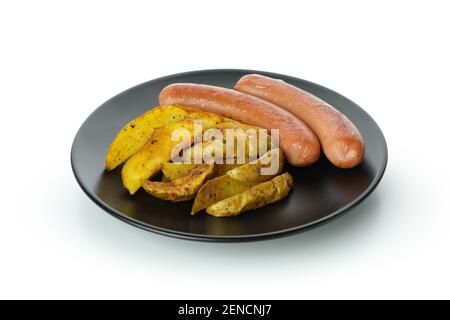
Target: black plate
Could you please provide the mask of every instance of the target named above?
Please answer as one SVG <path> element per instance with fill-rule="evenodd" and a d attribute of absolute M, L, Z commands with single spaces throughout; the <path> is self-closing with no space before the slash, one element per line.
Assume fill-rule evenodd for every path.
<path fill-rule="evenodd" d="M 132 225 L 161 234 L 188 239 L 211 241 L 243 241 L 258 240 L 290 234 L 316 226 L 345 212 L 357 205 L 373 191 L 381 179 L 387 164 L 387 146 L 381 130 L 372 118 L 362 109 L 350 100 L 331 90 L 307 81 L 279 74 L 248 70 L 207 70 L 177 74 L 150 81 L 132 88 L 110 99 L 91 114 L 78 131 L 73 144 L 71 158 L 73 171 L 78 182 L 86 194 L 99 206 L 114 216 Z M 342 170 L 333 166 L 323 157 L 313 166 L 306 168 L 286 167 L 293 176 L 295 183 L 294 189 L 287 198 L 275 204 L 230 218 L 215 218 L 202 213 L 194 216 L 189 215 L 192 202 L 174 203 L 159 200 L 150 196 L 141 190 L 131 197 L 122 186 L 119 168 L 109 173 L 104 171 L 104 160 L 106 151 L 115 135 L 126 123 L 149 109 L 158 105 L 158 95 L 161 89 L 170 83 L 179 82 L 203 83 L 231 88 L 240 77 L 248 73 L 258 73 L 281 79 L 312 93 L 333 105 L 350 118 L 360 130 L 366 144 L 366 155 L 363 163 L 354 169 Z"/>

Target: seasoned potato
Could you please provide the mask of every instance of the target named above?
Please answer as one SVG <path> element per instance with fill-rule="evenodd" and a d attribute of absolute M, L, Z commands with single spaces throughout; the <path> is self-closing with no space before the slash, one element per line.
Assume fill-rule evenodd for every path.
<path fill-rule="evenodd" d="M 205 180 L 213 174 L 213 164 L 201 164 L 196 166 L 191 170 L 190 170 L 186 176 L 175 179 L 170 182 L 157 182 L 148 180 L 144 180 L 142 184 L 144 190 L 155 197 L 165 200 L 176 202 L 189 200 L 193 198 Z"/>
<path fill-rule="evenodd" d="M 215 163 L 214 169 L 214 177 L 224 175 L 227 171 L 243 164 L 237 164 L 235 157 L 227 163 L 227 159 L 224 159 L 223 155 L 225 155 L 225 143 L 218 141 L 207 141 L 200 144 L 195 145 L 184 151 L 182 158 L 184 162 L 167 162 L 162 164 L 163 180 L 166 181 L 170 181 L 187 175 L 190 170 L 195 167 L 196 163 L 194 161 L 195 159 L 200 160 L 206 160 L 206 163 Z M 218 155 L 222 163 L 216 163 L 215 150 L 219 150 L 220 154 Z M 201 144 L 201 149 L 197 147 Z"/>
<path fill-rule="evenodd" d="M 166 162 L 162 164 L 163 180 L 165 182 L 171 181 L 188 175 L 189 171 L 193 169 L 193 168 L 197 166 L 196 164 L 184 163 L 180 163 Z M 242 166 L 239 164 L 227 164 L 214 164 L 213 177 L 218 177 L 224 175 L 227 171 L 232 169 L 238 166 Z"/>
<path fill-rule="evenodd" d="M 221 116 L 217 114 L 208 112 L 201 111 L 198 111 L 194 112 L 188 113 L 188 118 L 193 120 L 194 121 L 199 121 L 202 123 L 203 129 L 204 130 L 208 129 L 215 126 L 219 125 L 223 120 L 222 116 Z"/>
<path fill-rule="evenodd" d="M 242 164 L 232 163 L 226 164 L 228 163 L 224 163 L 222 164 L 215 164 L 214 171 L 214 177 L 217 177 L 225 175 L 228 171 L 237 167 L 242 166 Z"/>
<path fill-rule="evenodd" d="M 289 173 L 285 173 L 278 176 L 269 181 L 258 184 L 236 195 L 224 199 L 224 200 L 217 202 L 207 207 L 206 212 L 211 215 L 217 217 L 225 217 L 238 215 L 239 213 L 250 210 L 259 208 L 280 200 L 286 197 L 293 185 L 293 178 Z"/>
<path fill-rule="evenodd" d="M 240 166 L 228 171 L 226 174 L 230 177 L 236 180 L 243 181 L 247 181 L 262 182 L 267 181 L 278 175 L 282 171 L 284 163 L 284 155 L 282 151 L 278 148 L 269 151 L 261 157 L 254 161 L 244 165 Z"/>
<path fill-rule="evenodd" d="M 107 153 L 105 163 L 105 168 L 109 171 L 115 168 L 139 150 L 149 139 L 153 133 L 154 129 L 170 123 L 175 123 L 183 120 L 188 116 L 188 112 L 179 107 L 173 106 L 162 106 L 151 110 L 143 114 L 130 122 L 125 126 L 121 130 L 117 135 L 111 144 Z"/>
<path fill-rule="evenodd" d="M 253 128 L 254 129 L 259 129 L 259 128 L 254 126 L 248 125 L 232 119 L 228 118 L 224 118 L 224 121 L 216 126 L 216 128 L 221 129 L 230 129 L 228 128 L 235 129 L 243 129 L 245 132 L 245 130 Z"/>
<path fill-rule="evenodd" d="M 256 184 L 255 182 L 244 182 L 235 180 L 225 175 L 212 179 L 208 181 L 202 186 L 198 192 L 193 205 L 191 212 L 191 214 L 194 214 L 201 210 L 205 209 L 215 203 L 224 199 L 231 197 L 244 191 L 248 189 Z"/>
<path fill-rule="evenodd" d="M 129 158 L 122 169 L 122 179 L 124 187 L 129 190 L 130 194 L 134 194 L 141 186 L 142 180 L 149 179 L 161 170 L 162 163 L 171 161 L 173 148 L 178 145 L 188 145 L 192 143 L 192 139 L 194 135 L 194 120 L 201 121 L 203 130 L 211 127 L 222 121 L 221 117 L 215 114 L 203 112 L 194 119 L 187 119 L 177 123 L 172 123 L 155 129 L 152 136 L 146 144 L 137 152 Z M 178 129 L 183 129 L 190 137 L 180 136 L 178 140 L 172 141 L 172 132 Z"/>
<path fill-rule="evenodd" d="M 163 180 L 167 181 L 171 181 L 180 178 L 187 176 L 190 171 L 197 166 L 196 164 L 186 163 L 180 163 L 166 162 L 162 164 Z"/>
<path fill-rule="evenodd" d="M 258 155 L 261 155 L 271 149 L 272 149 L 272 143 L 270 133 L 264 129 L 257 127 L 248 125 L 229 119 L 225 119 L 225 121 L 214 127 L 218 129 L 222 132 L 224 138 L 224 142 L 230 139 L 227 134 L 227 129 L 231 129 L 235 130 L 234 133 L 234 157 L 239 157 L 237 149 L 237 145 L 239 140 L 244 141 L 245 145 L 245 159 L 244 163 L 256 159 Z M 260 141 L 262 137 L 264 140 Z"/>
<path fill-rule="evenodd" d="M 192 146 L 185 151 L 182 158 L 184 162 L 166 162 L 162 164 L 163 181 L 170 181 L 187 175 L 189 171 L 193 169 L 196 165 L 194 162 L 195 157 L 203 159 L 205 154 L 213 156 L 212 158 L 209 158 L 207 163 L 213 163 L 215 159 L 214 154 L 214 148 L 218 148 L 215 150 L 221 150 L 222 156 L 224 153 L 225 144 L 218 141 L 207 141 L 201 143 L 203 149 L 195 148 L 199 145 Z M 213 176 L 215 177 L 223 175 L 229 170 L 241 165 L 236 163 L 236 159 L 232 159 L 231 163 L 226 164 L 227 160 L 221 157 L 223 163 L 215 163 Z"/>
<path fill-rule="evenodd" d="M 218 157 L 223 159 L 224 149 L 224 144 L 220 141 L 202 141 L 204 142 L 198 143 L 183 151 L 182 159 L 183 163 L 196 163 L 196 161 L 204 162 L 205 155 L 211 156 L 215 156 L 215 150 L 219 151 Z M 209 159 L 208 163 L 214 162 L 214 158 L 206 157 L 211 159 Z"/>
<path fill-rule="evenodd" d="M 200 110 L 193 110 L 191 109 L 188 113 L 188 118 L 194 120 L 200 120 L 204 123 L 206 122 L 209 128 L 219 124 L 224 121 L 223 117 L 218 114 L 204 111 Z"/>

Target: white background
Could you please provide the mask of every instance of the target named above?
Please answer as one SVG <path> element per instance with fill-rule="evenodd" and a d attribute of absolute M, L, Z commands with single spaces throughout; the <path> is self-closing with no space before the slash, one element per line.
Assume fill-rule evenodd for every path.
<path fill-rule="evenodd" d="M 0 70 L 1 142 L 0 298 L 400 298 L 450 298 L 450 247 L 449 133 L 450 11 L 447 1 L 263 1 L 212 1 L 0 1 Z M 386 175 L 374 194 L 356 210 L 330 224 L 306 233 L 272 241 L 241 244 L 216 244 L 181 241 L 138 230 L 113 218 L 94 205 L 82 192 L 72 175 L 69 158 L 71 144 L 80 125 L 93 110 L 108 98 L 136 84 L 168 74 L 208 68 L 249 68 L 288 74 L 322 84 L 349 97 L 368 111 L 384 131 L 389 147 L 390 157 Z"/>

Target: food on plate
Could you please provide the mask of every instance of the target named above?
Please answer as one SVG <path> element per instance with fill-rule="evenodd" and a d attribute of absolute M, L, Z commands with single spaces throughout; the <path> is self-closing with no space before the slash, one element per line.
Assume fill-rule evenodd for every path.
<path fill-rule="evenodd" d="M 361 135 L 357 128 L 346 116 L 329 104 L 317 97 L 303 90 L 278 79 L 273 79 L 265 76 L 254 74 L 250 74 L 242 77 L 235 85 L 235 89 L 241 92 L 255 96 L 268 101 L 277 105 L 288 111 L 306 123 L 314 132 L 317 136 L 321 144 L 323 150 L 328 159 L 336 166 L 342 168 L 351 168 L 357 165 L 363 160 L 364 154 L 364 143 Z"/>
<path fill-rule="evenodd" d="M 187 149 L 183 150 L 180 159 L 185 163 L 198 163 L 203 162 L 207 163 L 218 162 L 222 162 L 226 154 L 225 151 L 225 145 L 222 141 L 216 140 L 211 141 L 205 141 L 196 144 Z"/>
<path fill-rule="evenodd" d="M 218 177 L 226 174 L 228 171 L 233 169 L 242 165 L 243 164 L 236 163 L 237 160 L 232 163 L 215 164 L 214 168 L 214 172 L 213 176 L 216 177 Z"/>
<path fill-rule="evenodd" d="M 168 162 L 164 162 L 162 165 L 163 181 L 172 181 L 179 178 L 187 176 L 190 171 L 197 166 L 196 164 L 192 163 L 180 163 Z"/>
<path fill-rule="evenodd" d="M 217 217 L 224 217 L 233 216 L 246 211 L 256 209 L 281 200 L 286 197 L 293 186 L 293 178 L 288 172 L 275 177 L 269 181 L 258 184 L 242 192 L 218 202 L 216 202 L 208 207 L 207 207 L 206 212 L 211 215 Z"/>
<path fill-rule="evenodd" d="M 320 154 L 320 145 L 315 135 L 303 122 L 293 115 L 285 110 L 271 103 L 259 98 L 233 90 L 206 85 L 179 83 L 169 85 L 162 90 L 159 97 L 161 105 L 170 105 L 177 104 L 185 106 L 198 108 L 207 111 L 217 113 L 252 126 L 256 126 L 267 129 L 278 129 L 280 137 L 280 146 L 283 150 L 288 161 L 295 166 L 306 166 L 316 162 Z"/>
<path fill-rule="evenodd" d="M 286 197 L 293 186 L 293 178 L 288 172 L 282 173 L 285 160 L 298 167 L 310 165 L 318 160 L 321 146 L 329 160 L 339 168 L 350 168 L 360 164 L 364 155 L 364 143 L 358 130 L 349 119 L 333 107 L 313 95 L 282 81 L 258 75 L 246 75 L 235 84 L 235 90 L 200 84 L 176 83 L 162 89 L 159 98 L 161 106 L 143 114 L 129 123 L 117 134 L 106 155 L 105 168 L 111 171 L 125 161 L 121 174 L 124 187 L 133 195 L 141 186 L 149 194 L 160 199 L 176 202 L 194 199 L 191 211 L 192 215 L 202 210 L 215 217 L 229 217 L 279 201 Z M 161 181 L 152 180 L 161 170 L 162 174 Z"/>
<path fill-rule="evenodd" d="M 200 188 L 194 201 L 192 209 L 190 214 L 194 214 L 214 204 L 215 203 L 233 196 L 243 192 L 244 191 L 257 184 L 257 182 L 247 182 L 235 180 L 226 175 L 224 175 L 219 177 L 209 180 Z"/>
<path fill-rule="evenodd" d="M 122 169 L 122 179 L 124 187 L 133 195 L 142 185 L 142 180 L 151 178 L 161 170 L 162 163 L 170 161 L 173 155 L 173 150 L 177 145 L 184 146 L 192 144 L 194 136 L 194 121 L 201 121 L 203 130 L 210 128 L 222 121 L 222 118 L 216 114 L 203 112 L 196 115 L 196 119 L 186 119 L 180 122 L 168 124 L 155 129 L 151 137 L 143 147 L 129 158 Z M 179 139 L 172 139 L 172 133 L 178 129 L 182 129 L 189 136 L 179 136 Z"/>
<path fill-rule="evenodd" d="M 256 160 L 249 163 L 235 168 L 226 172 L 227 176 L 239 181 L 263 182 L 271 179 L 280 174 L 283 169 L 284 162 L 284 158 L 283 154 L 279 148 L 270 150 L 261 157 Z M 276 166 L 273 162 L 277 162 Z"/>
<path fill-rule="evenodd" d="M 237 121 L 227 119 L 227 120 L 214 127 L 220 130 L 224 138 L 223 142 L 230 142 L 233 138 L 234 152 L 234 157 L 240 157 L 239 152 L 244 152 L 245 163 L 256 159 L 260 155 L 264 154 L 268 150 L 272 149 L 275 145 L 270 134 L 270 131 L 259 127 L 246 125 Z M 245 141 L 243 150 L 239 151 L 238 146 L 241 138 Z M 228 133 L 232 133 L 230 137 Z M 228 147 L 224 150 L 228 150 Z"/>
<path fill-rule="evenodd" d="M 214 164 L 201 164 L 197 165 L 184 176 L 173 180 L 169 182 L 164 182 L 145 180 L 141 183 L 144 190 L 155 197 L 165 200 L 167 200 L 175 202 L 189 200 L 193 198 L 206 179 L 212 176 L 214 167 Z"/>
<path fill-rule="evenodd" d="M 146 143 L 153 133 L 154 129 L 162 126 L 166 124 L 178 122 L 184 119 L 188 116 L 188 112 L 179 107 L 173 106 L 162 106 L 153 109 L 143 114 L 125 125 L 117 135 L 111 144 L 107 153 L 105 163 L 105 168 L 109 171 L 115 168 L 136 152 Z"/>
<path fill-rule="evenodd" d="M 216 128 L 220 129 L 223 133 L 224 133 L 226 129 L 242 129 L 244 132 L 250 129 L 258 130 L 262 128 L 259 127 L 250 125 L 228 118 L 224 118 L 224 120 L 222 123 L 218 124 Z"/>
<path fill-rule="evenodd" d="M 191 163 L 185 163 L 167 162 L 162 164 L 163 181 L 170 181 L 186 176 L 193 168 L 198 165 Z M 227 171 L 242 165 L 235 163 L 225 164 L 227 163 L 219 164 L 215 163 L 214 166 L 213 177 L 223 176 Z"/>

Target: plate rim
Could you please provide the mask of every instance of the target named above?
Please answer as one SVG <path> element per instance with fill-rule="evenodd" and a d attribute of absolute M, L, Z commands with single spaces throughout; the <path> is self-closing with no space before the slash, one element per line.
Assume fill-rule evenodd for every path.
<path fill-rule="evenodd" d="M 92 202 L 112 216 L 128 224 L 146 231 L 179 239 L 208 242 L 228 243 L 239 242 L 245 242 L 267 240 L 291 235 L 307 231 L 333 221 L 335 218 L 340 217 L 349 212 L 363 202 L 378 186 L 386 171 L 389 157 L 387 143 L 383 132 L 377 123 L 370 114 L 357 104 L 348 98 L 333 90 L 313 82 L 299 78 L 283 74 L 258 70 L 244 69 L 212 69 L 196 70 L 172 74 L 156 78 L 133 86 L 115 95 L 93 110 L 80 126 L 73 140 L 70 155 L 71 165 L 72 171 L 79 186 Z M 85 186 L 81 181 L 74 162 L 74 151 L 78 136 L 89 120 L 112 100 L 140 87 L 148 85 L 155 82 L 174 77 L 187 76 L 200 73 L 214 73 L 216 72 L 223 72 L 259 73 L 287 79 L 299 80 L 310 85 L 318 87 L 329 91 L 352 102 L 354 106 L 364 112 L 376 126 L 381 135 L 384 152 L 382 167 L 370 184 L 358 197 L 346 205 L 317 220 L 305 224 L 290 228 L 271 232 L 243 235 L 221 236 L 215 236 L 183 232 L 150 225 L 123 214 L 119 211 L 111 207 Z"/>

